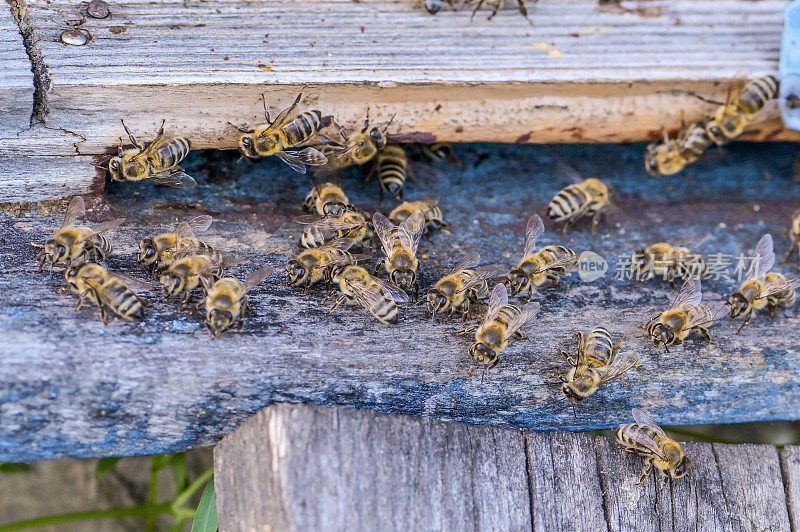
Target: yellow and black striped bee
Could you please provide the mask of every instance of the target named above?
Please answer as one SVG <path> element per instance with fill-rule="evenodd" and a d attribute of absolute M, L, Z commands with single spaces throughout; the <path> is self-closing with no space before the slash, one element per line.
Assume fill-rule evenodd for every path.
<path fill-rule="evenodd" d="M 204 303 L 206 312 L 205 324 L 214 339 L 234 325 L 241 331 L 245 314 L 251 313 L 249 305 L 248 293 L 274 272 L 274 268 L 266 266 L 249 275 L 244 283 L 232 277 L 223 277 L 214 282 L 205 276 L 201 278 L 206 291 L 206 295 Z"/>
<path fill-rule="evenodd" d="M 193 251 L 197 254 L 221 257 L 220 252 L 195 237 L 196 233 L 203 232 L 209 228 L 213 220 L 212 216 L 202 215 L 181 223 L 176 227 L 174 231 L 146 238 L 140 241 L 136 260 L 156 275 L 170 266 L 177 256 Z"/>
<path fill-rule="evenodd" d="M 790 260 L 792 254 L 796 251 L 800 254 L 800 208 L 792 214 L 791 226 L 789 232 L 789 236 L 791 243 L 789 250 L 787 251 L 783 262 L 786 262 Z"/>
<path fill-rule="evenodd" d="M 418 245 L 425 228 L 425 219 L 422 211 L 417 211 L 399 226 L 394 224 L 382 214 L 378 212 L 373 215 L 373 227 L 378 238 L 381 243 L 385 258 L 378 263 L 378 267 L 383 267 L 387 272 L 391 281 L 402 289 L 410 293 L 412 289 L 416 296 L 418 289 L 418 273 L 419 263 L 417 256 Z"/>
<path fill-rule="evenodd" d="M 455 312 L 461 312 L 465 319 L 471 304 L 488 297 L 489 293 L 487 278 L 491 277 L 497 273 L 497 269 L 491 268 L 475 269 L 480 260 L 480 255 L 476 253 L 470 253 L 461 260 L 433 286 L 427 295 L 427 309 L 432 316 L 438 313 L 451 315 Z"/>
<path fill-rule="evenodd" d="M 230 267 L 236 262 L 230 259 L 206 255 L 188 254 L 187 256 L 179 257 L 160 275 L 159 280 L 163 287 L 165 299 L 169 299 L 183 295 L 179 308 L 182 309 L 189 299 L 194 290 L 203 285 L 203 279 L 215 281 L 222 277 L 224 267 Z"/>
<path fill-rule="evenodd" d="M 106 268 L 96 263 L 88 262 L 78 262 L 69 266 L 65 271 L 65 280 L 72 291 L 79 295 L 79 301 L 76 307 L 76 312 L 82 307 L 83 301 L 87 298 L 98 306 L 103 323 L 107 325 L 106 307 L 116 315 L 127 320 L 143 319 L 145 304 L 130 287 L 146 290 L 152 289 L 150 285 L 136 279 L 121 274 L 109 272 Z"/>
<path fill-rule="evenodd" d="M 327 157 L 314 147 L 307 147 L 300 149 L 292 149 L 312 140 L 318 134 L 319 130 L 330 124 L 331 117 L 324 117 L 319 110 L 307 110 L 290 120 L 290 115 L 300 101 L 302 94 L 302 90 L 292 105 L 284 110 L 272 121 L 269 114 L 264 95 L 262 94 L 266 123 L 251 129 L 234 126 L 245 135 L 240 137 L 239 150 L 243 156 L 253 159 L 275 155 L 282 160 L 294 170 L 302 174 L 306 173 L 306 166 L 321 166 L 327 163 Z"/>
<path fill-rule="evenodd" d="M 85 202 L 81 196 L 77 196 L 70 201 L 60 228 L 43 244 L 32 244 L 41 249 L 36 258 L 40 265 L 37 272 L 43 271 L 45 265 L 49 265 L 51 270 L 55 266 L 69 266 L 73 261 L 104 262 L 112 250 L 111 243 L 101 234 L 116 228 L 124 222 L 124 218 L 115 219 L 104 223 L 95 228 L 78 227 L 74 224 L 86 215 Z"/>
<path fill-rule="evenodd" d="M 176 188 L 191 188 L 196 186 L 196 181 L 177 166 L 188 154 L 191 148 L 190 139 L 180 138 L 164 133 L 164 120 L 155 139 L 145 146 L 138 141 L 123 121 L 122 124 L 134 148 L 124 149 L 119 146 L 118 155 L 109 159 L 108 168 L 112 181 L 137 181 L 148 180 L 161 185 Z"/>
<path fill-rule="evenodd" d="M 499 363 L 499 356 L 507 347 L 511 338 L 524 338 L 519 329 L 536 316 L 540 308 L 539 303 L 528 303 L 521 308 L 508 302 L 508 292 L 504 284 L 500 283 L 493 288 L 489 300 L 487 313 L 482 323 L 475 332 L 475 341 L 468 352 L 475 362 L 487 365 L 487 369 L 491 369 Z"/>
<path fill-rule="evenodd" d="M 586 333 L 578 332 L 578 351 L 577 356 L 573 358 L 565 350 L 560 350 L 571 367 L 565 376 L 561 377 L 563 384 L 561 389 L 566 398 L 573 404 L 578 403 L 595 393 L 601 385 L 621 375 L 637 364 L 637 358 L 633 356 L 618 358 L 617 353 L 621 341 L 613 344 L 609 331 L 603 327 L 597 327 Z"/>
<path fill-rule="evenodd" d="M 651 318 L 644 328 L 650 336 L 655 347 L 663 346 L 667 348 L 674 345 L 681 345 L 691 333 L 697 332 L 703 340 L 713 344 L 710 334 L 707 328 L 713 322 L 727 315 L 727 310 L 724 304 L 711 307 L 701 304 L 702 298 L 701 283 L 699 279 L 693 278 L 685 281 L 669 309 Z"/>
<path fill-rule="evenodd" d="M 737 291 L 728 298 L 727 303 L 730 307 L 730 315 L 733 319 L 745 314 L 746 318 L 737 331 L 737 335 L 748 324 L 756 310 L 766 309 L 771 317 L 775 317 L 778 308 L 787 308 L 793 306 L 796 301 L 796 289 L 800 284 L 800 279 L 786 277 L 782 274 L 776 272 L 768 273 L 775 261 L 772 236 L 766 233 L 758 242 L 753 259 L 745 280 L 739 287 Z"/>
<path fill-rule="evenodd" d="M 303 210 L 315 213 L 320 216 L 342 216 L 348 209 L 352 207 L 346 195 L 340 185 L 330 182 L 324 182 L 314 186 L 307 195 L 303 203 Z"/>
<path fill-rule="evenodd" d="M 725 104 L 720 107 L 705 124 L 709 137 L 718 145 L 723 145 L 738 137 L 753 120 L 756 114 L 764 108 L 768 101 L 778 97 L 779 83 L 776 77 L 770 75 L 748 81 L 738 79 L 731 84 Z"/>
<path fill-rule="evenodd" d="M 566 232 L 570 225 L 580 218 L 586 216 L 592 216 L 592 233 L 595 233 L 601 216 L 610 205 L 610 196 L 609 187 L 603 182 L 596 178 L 589 178 L 584 180 L 569 166 L 565 164 L 559 164 L 560 168 L 571 176 L 577 182 L 562 189 L 548 204 L 548 217 L 555 222 L 562 223 L 562 232 Z"/>
<path fill-rule="evenodd" d="M 653 176 L 660 176 L 676 174 L 692 163 L 696 162 L 713 143 L 706 129 L 705 120 L 687 126 L 683 124 L 676 139 L 670 139 L 666 131 L 663 132 L 664 137 L 663 141 L 654 142 L 648 145 L 644 156 L 645 168 L 648 173 Z"/>
<path fill-rule="evenodd" d="M 531 297 L 535 289 L 549 281 L 553 284 L 558 284 L 560 274 L 567 274 L 567 270 L 575 267 L 578 261 L 577 254 L 572 250 L 563 246 L 547 246 L 538 251 L 534 251 L 537 239 L 544 231 L 544 225 L 541 218 L 537 213 L 529 218 L 526 228 L 525 246 L 523 252 L 523 257 L 514 269 L 509 273 L 507 281 L 508 289 L 512 295 L 518 295 L 528 290 Z"/>
<path fill-rule="evenodd" d="M 708 267 L 702 256 L 685 247 L 675 246 L 665 242 L 661 242 L 649 246 L 642 250 L 634 253 L 633 265 L 636 278 L 641 281 L 650 280 L 657 276 L 661 277 L 672 285 L 675 279 L 688 279 L 694 277 L 702 279 L 708 274 Z"/>
<path fill-rule="evenodd" d="M 306 290 L 318 283 L 330 278 L 331 265 L 348 265 L 355 264 L 360 260 L 368 258 L 368 256 L 351 254 L 348 250 L 354 245 L 352 241 L 342 239 L 333 241 L 323 246 L 306 250 L 300 253 L 290 260 L 285 267 L 287 275 L 286 285 L 293 287 L 301 287 Z"/>
<path fill-rule="evenodd" d="M 321 218 L 315 215 L 296 217 L 294 221 L 307 226 L 300 237 L 300 246 L 307 249 L 321 247 L 334 240 L 341 239 L 352 241 L 354 246 L 363 246 L 372 239 L 373 232 L 370 222 L 362 212 L 349 207 L 342 215 L 334 217 L 330 216 Z"/>
<path fill-rule="evenodd" d="M 409 300 L 407 294 L 393 283 L 380 279 L 372 275 L 363 268 L 355 265 L 335 264 L 342 259 L 331 264 L 331 279 L 338 287 L 341 293 L 330 312 L 334 311 L 340 304 L 346 301 L 355 301 L 381 322 L 387 324 L 396 322 L 398 313 L 397 303 L 405 303 Z"/>
<path fill-rule="evenodd" d="M 328 164 L 319 170 L 319 174 L 327 174 L 336 172 L 353 165 L 364 165 L 373 159 L 379 152 L 385 148 L 387 142 L 385 133 L 394 118 L 394 114 L 383 128 L 374 127 L 370 128 L 369 121 L 369 108 L 363 129 L 354 134 L 350 135 L 337 123 L 333 123 L 341 136 L 342 142 L 335 142 L 327 138 L 323 138 L 324 144 L 318 146 L 320 150 L 328 159 Z"/>
<path fill-rule="evenodd" d="M 425 232 L 429 233 L 435 230 L 446 230 L 448 226 L 444 221 L 442 211 L 438 204 L 438 199 L 434 198 L 428 198 L 424 199 L 411 201 L 405 201 L 392 210 L 387 218 L 396 225 L 399 225 L 406 221 L 412 214 L 418 210 L 422 212 L 425 218 Z"/>
<path fill-rule="evenodd" d="M 622 425 L 616 432 L 616 442 L 627 452 L 638 454 L 646 459 L 647 464 L 637 484 L 640 485 L 647 477 L 654 467 L 662 481 L 662 489 L 668 478 L 679 479 L 686 475 L 692 467 L 692 462 L 685 454 L 680 444 L 672 439 L 662 430 L 648 413 L 638 409 L 633 409 L 632 413 L 635 423 Z"/>
<path fill-rule="evenodd" d="M 408 158 L 404 149 L 398 145 L 389 145 L 379 152 L 370 171 L 368 172 L 366 180 L 369 181 L 373 175 L 377 174 L 377 179 L 380 186 L 381 200 L 385 192 L 392 195 L 402 202 L 404 195 L 404 189 L 405 183 L 408 177 L 414 178 L 408 165 Z"/>

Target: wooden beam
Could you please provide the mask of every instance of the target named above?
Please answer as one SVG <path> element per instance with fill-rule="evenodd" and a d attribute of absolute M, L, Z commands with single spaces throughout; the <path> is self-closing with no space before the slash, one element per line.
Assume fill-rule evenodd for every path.
<path fill-rule="evenodd" d="M 0 155 L 11 131 L 19 131 L 30 126 L 31 115 L 33 111 L 34 91 L 34 79 L 31 66 L 18 25 L 8 4 L 4 3 L 0 5 L 0 114 L 3 118 L 0 128 Z"/>
<path fill-rule="evenodd" d="M 783 481 L 785 489 L 789 516 L 793 530 L 797 530 L 800 525 L 800 447 L 794 446 L 790 446 L 784 448 L 779 451 Z"/>

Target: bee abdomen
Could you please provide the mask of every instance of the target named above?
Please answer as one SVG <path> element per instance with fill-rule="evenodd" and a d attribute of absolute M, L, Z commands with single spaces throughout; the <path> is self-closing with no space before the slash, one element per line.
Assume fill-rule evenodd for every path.
<path fill-rule="evenodd" d="M 289 123 L 283 126 L 282 130 L 286 137 L 290 146 L 294 146 L 307 140 L 317 132 L 322 127 L 322 113 L 318 110 L 309 110 L 302 113 Z"/>
<path fill-rule="evenodd" d="M 397 312 L 398 314 L 396 303 L 392 299 L 387 297 L 382 299 L 371 306 L 372 307 L 366 309 L 375 316 L 379 321 L 386 323 L 391 323 L 397 320 Z"/>
<path fill-rule="evenodd" d="M 182 138 L 176 138 L 159 150 L 158 155 L 165 169 L 175 166 L 187 156 L 191 148 L 190 140 Z"/>
<path fill-rule="evenodd" d="M 320 247 L 325 244 L 325 237 L 317 227 L 308 227 L 302 234 L 300 240 L 300 245 L 304 248 L 308 249 Z"/>
<path fill-rule="evenodd" d="M 501 307 L 498 313 L 496 320 L 501 322 L 507 325 L 520 314 L 520 309 L 513 305 L 506 305 Z"/>
<path fill-rule="evenodd" d="M 593 359 L 600 365 L 606 365 L 611 358 L 613 353 L 613 344 L 609 331 L 603 327 L 598 327 L 589 332 L 587 342 L 592 339 L 595 344 L 594 352 L 589 354 L 589 357 Z"/>
<path fill-rule="evenodd" d="M 382 187 L 389 192 L 396 193 L 402 189 L 407 178 L 407 157 L 404 150 L 398 146 L 391 146 L 384 149 L 378 157 L 378 179 Z"/>
<path fill-rule="evenodd" d="M 705 127 L 699 124 L 695 124 L 686 135 L 681 147 L 681 154 L 687 162 L 689 164 L 697 160 L 713 143 Z"/>
<path fill-rule="evenodd" d="M 769 75 L 749 81 L 744 88 L 740 97 L 738 105 L 739 109 L 748 115 L 752 115 L 761 110 L 769 100 L 776 98 L 778 94 L 779 83 L 776 77 Z"/>
<path fill-rule="evenodd" d="M 143 317 L 143 306 L 141 301 L 136 294 L 119 281 L 112 281 L 112 284 L 105 289 L 109 296 L 108 306 L 116 313 L 122 317 L 129 319 L 135 319 Z"/>
<path fill-rule="evenodd" d="M 586 194 L 576 185 L 570 185 L 559 192 L 548 205 L 548 218 L 560 221 L 573 216 L 581 209 L 588 200 Z"/>

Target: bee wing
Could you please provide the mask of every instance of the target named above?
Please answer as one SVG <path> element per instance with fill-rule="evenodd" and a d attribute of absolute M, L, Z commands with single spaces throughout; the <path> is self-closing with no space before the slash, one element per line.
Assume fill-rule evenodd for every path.
<path fill-rule="evenodd" d="M 135 160 L 145 158 L 171 142 L 174 138 L 174 134 L 170 133 L 162 133 L 158 136 L 145 147 L 132 157 L 132 160 Z"/>
<path fill-rule="evenodd" d="M 374 277 L 374 281 L 375 281 L 380 285 L 387 295 L 391 297 L 396 303 L 406 303 L 410 301 L 410 299 L 406 292 L 391 282 L 389 281 Z"/>
<path fill-rule="evenodd" d="M 165 171 L 151 175 L 148 179 L 160 185 L 180 189 L 187 189 L 194 188 L 197 184 L 193 177 L 180 170 L 176 171 Z"/>
<path fill-rule="evenodd" d="M 651 437 L 643 432 L 639 427 L 633 427 L 625 434 L 631 439 L 648 449 L 661 459 L 665 458 L 663 452 Z"/>
<path fill-rule="evenodd" d="M 486 317 L 484 319 L 483 323 L 486 323 L 494 319 L 497 315 L 501 307 L 508 304 L 508 293 L 507 289 L 503 283 L 497 283 L 493 289 L 490 295 Z"/>
<path fill-rule="evenodd" d="M 651 429 L 663 438 L 669 438 L 666 434 L 656 422 L 650 414 L 638 408 L 634 408 L 631 412 L 636 423 L 644 427 Z"/>
<path fill-rule="evenodd" d="M 545 271 L 562 268 L 566 269 L 571 268 L 575 266 L 577 262 L 577 257 L 563 257 L 547 264 L 541 268 L 537 269 L 534 273 L 541 273 Z"/>
<path fill-rule="evenodd" d="M 800 286 L 800 278 L 790 278 L 780 283 L 772 283 L 768 284 L 762 292 L 760 297 L 762 298 L 781 292 L 788 290 L 793 290 Z"/>
<path fill-rule="evenodd" d="M 462 293 L 468 290 L 474 286 L 486 280 L 487 279 L 498 275 L 504 271 L 501 267 L 496 265 L 494 266 L 489 266 L 482 268 L 475 272 L 475 274 L 463 283 L 461 287 L 455 293 Z"/>
<path fill-rule="evenodd" d="M 731 107 L 736 108 L 741 94 L 747 81 L 745 77 L 737 77 L 731 81 L 725 103 L 725 107 L 729 108 Z"/>
<path fill-rule="evenodd" d="M 612 364 L 608 367 L 606 372 L 601 378 L 601 384 L 618 377 L 632 368 L 638 363 L 638 357 L 635 355 L 625 355 L 620 358 L 616 358 Z"/>
<path fill-rule="evenodd" d="M 323 218 L 321 219 L 317 217 L 315 222 L 308 223 L 321 231 L 329 231 L 350 230 L 359 227 L 364 224 L 350 220 L 350 221 L 339 218 Z M 295 219 L 294 222 L 303 223 Z"/>
<path fill-rule="evenodd" d="M 672 309 L 684 306 L 699 306 L 702 300 L 702 293 L 700 280 L 696 278 L 690 278 L 692 279 L 687 279 L 681 287 L 675 299 L 670 307 Z"/>
<path fill-rule="evenodd" d="M 574 183 L 578 184 L 584 181 L 583 177 L 575 168 L 559 158 L 556 158 L 555 163 L 556 170 L 560 173 L 564 174 Z"/>
<path fill-rule="evenodd" d="M 83 218 L 86 212 L 84 199 L 80 196 L 75 196 L 70 202 L 67 208 L 61 227 L 68 227 L 74 225 L 76 221 Z"/>
<path fill-rule="evenodd" d="M 729 311 L 728 307 L 723 303 L 719 303 L 713 306 L 699 305 L 690 308 L 690 316 L 686 326 L 688 328 L 699 326 L 705 326 L 728 315 Z"/>
<path fill-rule="evenodd" d="M 402 245 L 410 250 L 412 254 L 416 255 L 421 238 L 425 228 L 425 217 L 421 210 L 417 210 L 399 226 L 399 237 Z"/>
<path fill-rule="evenodd" d="M 533 319 L 538 313 L 540 309 L 540 304 L 537 302 L 533 302 L 525 305 L 521 310 L 520 314 L 509 323 L 506 332 L 506 338 L 509 338 L 527 323 Z"/>
<path fill-rule="evenodd" d="M 306 166 L 323 166 L 328 163 L 328 159 L 323 153 L 312 147 L 308 147 L 298 151 L 279 151 L 276 155 L 294 170 L 302 174 L 306 174 Z"/>
<path fill-rule="evenodd" d="M 85 241 L 92 237 L 102 233 L 110 231 L 116 228 L 125 222 L 125 218 L 118 218 L 113 220 L 102 223 L 101 225 L 95 228 L 84 236 L 80 241 Z"/>
<path fill-rule="evenodd" d="M 529 219 L 526 226 L 525 242 L 523 254 L 524 258 L 530 256 L 533 252 L 537 240 L 545 230 L 543 222 L 541 218 L 538 214 L 533 214 Z"/>
<path fill-rule="evenodd" d="M 123 274 L 114 272 L 110 274 L 117 278 L 121 281 L 129 288 L 133 290 L 140 291 L 151 291 L 156 289 L 154 285 L 148 282 L 140 280 L 136 278 Z"/>
<path fill-rule="evenodd" d="M 380 212 L 376 212 L 373 216 L 373 226 L 383 249 L 385 255 L 389 257 L 392 251 L 396 232 L 395 230 L 396 226 Z"/>
<path fill-rule="evenodd" d="M 204 232 L 209 228 L 213 221 L 213 217 L 206 215 L 202 215 L 181 223 L 177 226 L 174 232 L 179 238 L 190 238 L 194 237 L 196 233 Z"/>
<path fill-rule="evenodd" d="M 775 259 L 773 244 L 773 240 L 770 234 L 765 234 L 759 241 L 754 252 L 754 256 L 746 276 L 747 280 L 754 279 L 763 279 L 764 277 L 774 265 Z"/>
<path fill-rule="evenodd" d="M 260 284 L 275 271 L 272 266 L 265 266 L 256 271 L 251 273 L 246 279 L 244 283 L 244 292 L 246 293 L 253 289 L 256 286 Z"/>

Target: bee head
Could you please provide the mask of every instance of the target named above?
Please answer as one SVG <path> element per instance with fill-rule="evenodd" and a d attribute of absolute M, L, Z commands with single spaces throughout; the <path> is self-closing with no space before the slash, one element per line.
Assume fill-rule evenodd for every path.
<path fill-rule="evenodd" d="M 645 168 L 649 175 L 653 176 L 657 176 L 661 175 L 660 167 L 660 163 L 666 159 L 668 150 L 664 144 L 659 142 L 655 143 L 652 143 L 647 146 L 644 157 Z"/>
<path fill-rule="evenodd" d="M 413 287 L 416 281 L 416 272 L 410 269 L 399 269 L 393 271 L 390 276 L 391 281 L 403 290 L 408 291 Z"/>
<path fill-rule="evenodd" d="M 41 259 L 43 263 L 56 264 L 67 259 L 68 252 L 66 246 L 54 239 L 49 239 L 45 244 L 41 253 L 40 252 Z"/>
<path fill-rule="evenodd" d="M 442 311 L 447 308 L 448 302 L 447 297 L 435 290 L 431 290 L 426 296 L 427 302 L 427 308 L 430 314 L 434 314 Z"/>
<path fill-rule="evenodd" d="M 140 241 L 137 256 L 137 261 L 145 265 L 149 265 L 154 263 L 156 259 L 156 252 L 155 245 L 152 238 L 147 238 Z"/>
<path fill-rule="evenodd" d="M 181 289 L 183 285 L 183 280 L 178 276 L 168 272 L 166 272 L 160 276 L 159 282 L 163 285 L 165 298 L 169 299 L 177 294 Z"/>
<path fill-rule="evenodd" d="M 726 303 L 730 308 L 730 317 L 735 318 L 746 312 L 750 305 L 746 297 L 740 292 L 736 292 L 729 297 Z"/>
<path fill-rule="evenodd" d="M 323 204 L 323 212 L 325 216 L 338 217 L 345 213 L 347 209 L 346 205 L 340 202 L 331 202 Z"/>
<path fill-rule="evenodd" d="M 506 285 L 510 294 L 515 296 L 528 287 L 530 281 L 523 271 L 514 268 L 509 274 L 507 278 Z"/>
<path fill-rule="evenodd" d="M 574 404 L 579 403 L 595 392 L 597 388 L 590 378 L 582 377 L 577 379 L 565 382 L 560 389 L 567 399 L 567 400 Z"/>
<path fill-rule="evenodd" d="M 73 264 L 66 269 L 64 273 L 67 284 L 75 291 L 79 290 L 77 283 L 77 276 L 79 272 L 80 266 L 79 264 Z"/>
<path fill-rule="evenodd" d="M 726 141 L 722 127 L 715 120 L 707 124 L 706 129 L 710 137 L 717 143 L 723 143 Z"/>
<path fill-rule="evenodd" d="M 687 474 L 693 465 L 691 461 L 688 456 L 684 455 L 680 463 L 673 469 L 669 471 L 671 477 L 675 479 L 681 478 Z"/>
<path fill-rule="evenodd" d="M 653 341 L 654 347 L 658 347 L 662 345 L 666 346 L 671 344 L 674 339 L 674 333 L 662 323 L 656 323 L 651 330 L 651 334 Z"/>
<path fill-rule="evenodd" d="M 376 127 L 373 127 L 369 132 L 370 139 L 372 140 L 378 149 L 383 149 L 386 145 L 386 139 L 382 132 Z"/>
<path fill-rule="evenodd" d="M 497 360 L 498 354 L 488 346 L 481 342 L 477 342 L 470 347 L 470 356 L 477 362 L 483 364 L 494 364 Z"/>
<path fill-rule="evenodd" d="M 246 134 L 240 137 L 239 146 L 239 150 L 242 155 L 249 158 L 256 158 L 273 154 L 278 151 L 279 145 L 277 138 L 274 135 L 260 136 L 253 134 Z"/>
<path fill-rule="evenodd" d="M 206 324 L 212 334 L 213 338 L 217 338 L 221 333 L 228 329 L 233 325 L 234 321 L 232 313 L 230 311 L 213 308 L 207 311 L 206 320 Z"/>
<path fill-rule="evenodd" d="M 294 286 L 298 284 L 304 278 L 306 274 L 306 270 L 303 266 L 299 261 L 291 261 L 285 265 L 287 276 L 287 284 L 290 286 Z"/>
<path fill-rule="evenodd" d="M 110 159 L 108 165 L 108 170 L 110 174 L 112 181 L 123 181 L 122 164 L 122 158 L 119 156 L 115 156 Z"/>

